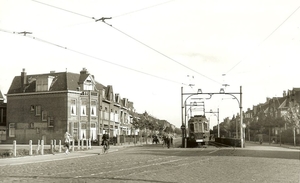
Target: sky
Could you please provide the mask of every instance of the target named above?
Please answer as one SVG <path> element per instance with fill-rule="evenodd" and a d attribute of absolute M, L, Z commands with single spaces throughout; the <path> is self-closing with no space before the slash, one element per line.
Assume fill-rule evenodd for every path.
<path fill-rule="evenodd" d="M 196 93 L 199 88 L 205 93 L 217 93 L 223 87 L 227 93 L 239 93 L 242 85 L 242 106 L 244 111 L 260 103 L 264 103 L 267 97 L 281 97 L 284 90 L 300 87 L 299 79 L 300 41 L 300 2 L 296 0 L 191 0 L 126 0 L 106 0 L 0 0 L 0 45 L 1 55 L 0 90 L 6 94 L 14 77 L 19 75 L 24 67 L 28 75 L 49 73 L 50 71 L 79 73 L 84 68 L 94 75 L 96 80 L 104 85 L 112 85 L 115 92 L 132 101 L 137 112 L 142 113 L 146 111 L 151 115 L 159 119 L 164 119 L 178 127 L 182 125 L 181 108 L 181 86 L 184 93 Z M 210 99 L 205 95 L 196 95 L 186 100 L 187 94 L 183 99 L 188 104 L 195 101 L 204 102 L 206 111 L 215 111 L 219 109 L 219 113 L 205 114 L 211 121 L 211 127 L 217 124 L 217 115 L 221 123 L 225 117 L 231 117 L 239 112 L 240 94 L 235 101 L 230 95 L 215 95 Z M 191 107 L 193 115 L 202 113 L 199 106 Z M 17 33 L 24 31 L 33 33 L 25 36 Z M 110 19 L 95 21 L 103 17 Z"/>

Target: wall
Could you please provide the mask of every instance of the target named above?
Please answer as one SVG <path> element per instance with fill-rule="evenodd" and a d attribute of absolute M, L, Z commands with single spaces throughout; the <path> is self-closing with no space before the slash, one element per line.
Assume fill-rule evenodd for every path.
<path fill-rule="evenodd" d="M 8 96 L 7 99 L 7 119 L 8 125 L 11 123 L 15 123 L 15 133 L 15 137 L 7 137 L 7 143 L 11 143 L 14 139 L 20 144 L 27 144 L 29 140 L 33 140 L 33 143 L 37 143 L 38 140 L 44 138 L 46 144 L 49 144 L 52 139 L 62 140 L 64 132 L 67 130 L 67 116 L 68 112 L 67 97 L 67 93 L 41 93 L 39 94 L 28 95 Z M 41 106 L 41 110 L 47 113 L 46 121 L 42 121 L 42 111 L 40 115 L 36 115 L 36 106 Z M 48 117 L 52 117 L 54 124 L 51 128 L 48 123 Z M 32 110 L 31 106 L 34 106 L 34 110 Z"/>

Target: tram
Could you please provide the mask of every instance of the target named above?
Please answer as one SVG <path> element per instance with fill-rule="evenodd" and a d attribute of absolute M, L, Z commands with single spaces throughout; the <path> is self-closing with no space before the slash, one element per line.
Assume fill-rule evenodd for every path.
<path fill-rule="evenodd" d="M 191 117 L 188 122 L 188 146 L 193 147 L 197 146 L 200 147 L 204 145 L 208 145 L 210 134 L 209 126 L 209 122 L 205 116 L 206 115 L 196 115 L 192 117 Z"/>

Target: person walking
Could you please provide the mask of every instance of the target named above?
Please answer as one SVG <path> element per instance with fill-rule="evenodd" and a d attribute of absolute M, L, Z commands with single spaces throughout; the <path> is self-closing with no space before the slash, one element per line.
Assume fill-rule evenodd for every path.
<path fill-rule="evenodd" d="M 69 153 L 70 141 L 71 136 L 67 131 L 64 136 L 65 142 L 64 146 L 65 148 L 65 154 L 67 155 Z"/>

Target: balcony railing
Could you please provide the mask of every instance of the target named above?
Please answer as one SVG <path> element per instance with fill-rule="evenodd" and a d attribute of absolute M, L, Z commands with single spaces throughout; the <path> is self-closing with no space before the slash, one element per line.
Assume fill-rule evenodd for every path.
<path fill-rule="evenodd" d="M 97 92 L 90 91 L 92 92 L 88 91 L 83 91 L 81 94 L 81 96 L 88 96 L 90 92 L 91 94 L 91 96 L 96 96 L 97 98 L 98 94 Z"/>

